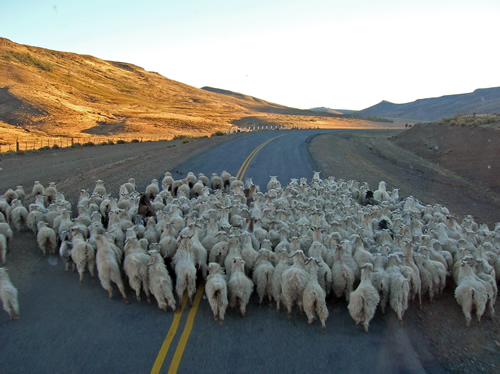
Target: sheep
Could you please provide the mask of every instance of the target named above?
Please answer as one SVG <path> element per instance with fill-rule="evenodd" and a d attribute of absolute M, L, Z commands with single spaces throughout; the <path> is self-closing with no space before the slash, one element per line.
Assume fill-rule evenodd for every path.
<path fill-rule="evenodd" d="M 18 185 L 16 188 L 15 192 L 17 196 L 17 200 L 18 199 L 22 202 L 24 202 L 26 195 L 24 189 L 22 185 Z"/>
<path fill-rule="evenodd" d="M 469 327 L 472 319 L 471 314 L 474 308 L 476 311 L 477 322 L 480 323 L 481 318 L 485 310 L 488 299 L 487 291 L 484 285 L 478 280 L 476 275 L 475 275 L 471 266 L 467 261 L 462 260 L 460 263 L 459 276 L 460 280 L 454 292 L 455 298 L 462 309 L 466 320 L 466 326 Z"/>
<path fill-rule="evenodd" d="M 37 227 L 38 232 L 37 237 L 37 241 L 38 245 L 44 256 L 49 252 L 51 254 L 55 253 L 57 246 L 57 239 L 55 231 L 52 228 L 48 227 L 48 223 L 43 221 L 39 221 Z"/>
<path fill-rule="evenodd" d="M 168 172 L 165 172 L 164 177 L 162 181 L 162 190 L 165 190 L 170 192 L 172 191 L 172 187 L 174 180 L 171 173 L 171 172 L 166 171 Z"/>
<path fill-rule="evenodd" d="M 0 234 L 4 235 L 6 239 L 7 243 L 7 250 L 13 237 L 13 232 L 10 226 L 7 222 L 0 222 Z"/>
<path fill-rule="evenodd" d="M 156 298 L 159 308 L 166 312 L 167 312 L 167 304 L 174 312 L 176 309 L 176 302 L 173 293 L 172 281 L 161 254 L 156 250 L 147 251 L 151 260 L 148 263 L 149 287 L 151 292 Z"/>
<path fill-rule="evenodd" d="M 16 198 L 17 200 L 17 195 L 15 191 L 13 189 L 9 188 L 4 194 L 5 201 L 10 205 Z"/>
<path fill-rule="evenodd" d="M 221 178 L 223 182 L 223 186 L 222 190 L 226 192 L 229 192 L 231 174 L 226 171 L 222 171 L 220 177 Z"/>
<path fill-rule="evenodd" d="M 334 262 L 332 266 L 332 288 L 335 295 L 338 298 L 345 295 L 347 301 L 349 302 L 350 293 L 353 291 L 353 287 L 355 278 L 354 270 L 350 267 L 345 264 L 344 260 L 345 248 L 341 245 L 337 245 L 335 249 Z"/>
<path fill-rule="evenodd" d="M 284 271 L 288 269 L 291 265 L 287 249 L 285 248 L 281 248 L 276 251 L 278 254 L 278 261 L 275 267 L 271 280 L 271 292 L 273 297 L 276 302 L 277 311 L 280 312 L 280 305 L 282 298 L 282 275 Z"/>
<path fill-rule="evenodd" d="M 303 291 L 302 298 L 303 307 L 310 325 L 314 321 L 316 314 L 322 323 L 322 333 L 326 333 L 326 320 L 329 315 L 325 300 L 326 296 L 325 292 L 318 282 L 318 268 L 320 263 L 321 262 L 314 258 L 308 258 L 305 263 L 305 267 L 309 274 L 308 280 Z"/>
<path fill-rule="evenodd" d="M 150 184 L 146 187 L 145 194 L 146 195 L 152 200 L 154 200 L 154 199 L 159 192 L 159 184 L 158 179 L 154 178 L 156 179 L 152 179 Z"/>
<path fill-rule="evenodd" d="M 210 186 L 213 191 L 218 190 L 223 190 L 224 188 L 224 183 L 221 177 L 216 174 L 218 173 L 212 173 L 210 182 Z"/>
<path fill-rule="evenodd" d="M 272 278 L 274 270 L 274 267 L 272 263 L 272 252 L 266 249 L 260 249 L 257 257 L 254 263 L 253 271 L 252 276 L 253 281 L 256 286 L 257 293 L 259 297 L 259 306 L 261 307 L 264 299 L 267 295 L 270 303 L 272 300 Z"/>
<path fill-rule="evenodd" d="M 208 178 L 205 174 L 201 173 L 199 173 L 198 176 L 198 181 L 200 181 L 205 187 L 209 187 L 210 186 L 210 182 Z"/>
<path fill-rule="evenodd" d="M 18 298 L 18 291 L 12 283 L 10 279 L 6 268 L 0 267 L 0 299 L 3 304 L 3 308 L 9 315 L 11 321 L 15 320 L 20 318 Z"/>
<path fill-rule="evenodd" d="M 228 282 L 228 295 L 229 305 L 232 309 L 238 305 L 243 318 L 246 314 L 246 308 L 255 284 L 245 275 L 244 268 L 244 260 L 240 257 L 236 257 L 232 259 L 231 275 Z"/>
<path fill-rule="evenodd" d="M 176 291 L 179 302 L 179 306 L 185 291 L 187 291 L 190 306 L 192 303 L 193 297 L 196 291 L 196 271 L 194 255 L 188 248 L 189 244 L 187 239 L 182 239 L 180 242 L 179 247 L 172 260 L 175 269 L 176 279 Z"/>
<path fill-rule="evenodd" d="M 302 296 L 305 287 L 309 276 L 304 267 L 304 265 L 306 258 L 302 250 L 298 250 L 291 256 L 293 260 L 293 265 L 282 273 L 282 297 L 283 303 L 287 310 L 288 314 L 288 319 L 292 319 L 292 305 L 296 302 L 301 312 L 303 311 Z"/>
<path fill-rule="evenodd" d="M 65 267 L 65 271 L 69 271 L 71 267 L 72 268 L 74 269 L 75 264 L 74 263 L 71 256 L 71 252 L 73 247 L 72 241 L 70 239 L 70 233 L 68 232 L 64 232 L 60 234 L 60 238 L 61 244 L 59 248 L 59 256 L 66 262 Z"/>
<path fill-rule="evenodd" d="M 143 249 L 137 238 L 129 237 L 126 241 L 124 248 L 125 255 L 123 263 L 123 267 L 124 271 L 127 276 L 130 287 L 135 291 L 137 301 L 141 303 L 141 289 L 145 292 L 148 303 L 151 303 L 150 296 L 150 280 L 148 274 L 148 266 L 150 262 L 150 257 Z"/>
<path fill-rule="evenodd" d="M 390 289 L 389 304 L 396 313 L 401 327 L 403 323 L 402 319 L 409 306 L 410 286 L 410 281 L 403 275 L 399 269 L 400 262 L 401 262 L 398 255 L 393 253 L 389 255 L 387 270 L 390 281 Z"/>
<path fill-rule="evenodd" d="M 103 196 L 106 195 L 106 189 L 103 181 L 99 179 L 94 183 L 96 183 L 92 194 L 94 195 L 94 194 Z"/>
<path fill-rule="evenodd" d="M 38 195 L 44 196 L 45 194 L 45 189 L 42 184 L 38 181 L 35 181 L 32 189 L 31 196 L 33 197 L 40 196 Z"/>
<path fill-rule="evenodd" d="M 270 176 L 270 179 L 268 183 L 267 184 L 267 190 L 268 192 L 272 190 L 273 189 L 280 189 L 281 187 L 281 183 L 278 181 L 277 176 Z"/>
<path fill-rule="evenodd" d="M 205 187 L 204 183 L 200 180 L 198 180 L 193 186 L 191 191 L 193 196 L 193 198 L 197 198 L 203 195 L 204 187 Z"/>
<path fill-rule="evenodd" d="M 129 304 L 129 301 L 125 291 L 119 265 L 118 264 L 115 253 L 111 247 L 110 243 L 105 235 L 98 235 L 96 238 L 97 249 L 96 260 L 99 278 L 103 288 L 108 291 L 110 300 L 113 296 L 113 291 L 111 281 L 117 285 L 125 303 Z"/>
<path fill-rule="evenodd" d="M 27 223 L 28 211 L 22 204 L 20 200 L 16 199 L 12 200 L 11 210 L 7 212 L 10 219 L 11 224 L 17 231 L 21 231 L 27 228 Z"/>
<path fill-rule="evenodd" d="M 76 265 L 76 269 L 79 274 L 79 284 L 82 285 L 83 281 L 83 276 L 87 267 L 93 280 L 95 277 L 95 269 L 96 259 L 95 250 L 93 246 L 88 243 L 85 239 L 82 232 L 77 228 L 71 228 L 71 238 L 72 248 L 70 253 L 72 262 Z M 96 246 L 97 244 L 97 236 L 96 237 Z M 60 250 L 60 256 L 61 254 L 61 248 Z M 63 236 L 61 233 L 61 237 Z"/>
<path fill-rule="evenodd" d="M 161 247 L 160 251 L 164 259 L 172 259 L 176 252 L 178 247 L 178 242 L 175 236 L 175 230 L 172 224 L 165 222 L 163 232 L 160 238 L 159 243 Z"/>
<path fill-rule="evenodd" d="M 7 241 L 6 236 L 0 233 L 0 260 L 1 264 L 5 264 L 6 260 L 7 250 L 8 252 Z"/>
<path fill-rule="evenodd" d="M 44 192 L 45 202 L 46 206 L 48 206 L 53 203 L 55 202 L 57 191 L 56 183 L 54 182 L 50 182 L 48 187 L 46 188 Z"/>
<path fill-rule="evenodd" d="M 38 205 L 32 204 L 33 206 L 30 210 L 27 217 L 26 222 L 26 224 L 29 230 L 30 230 L 35 234 L 37 234 L 37 228 L 38 222 L 46 220 L 44 214 Z"/>
<path fill-rule="evenodd" d="M 354 319 L 356 327 L 362 322 L 365 332 L 368 332 L 370 322 L 374 317 L 377 306 L 380 301 L 380 295 L 373 285 L 371 281 L 373 266 L 371 263 L 367 263 L 362 267 L 361 276 L 361 281 L 357 288 L 350 294 L 350 301 L 348 305 L 348 310 L 352 318 Z"/>
<path fill-rule="evenodd" d="M 221 267 L 218 263 L 211 262 L 208 266 L 209 273 L 205 287 L 206 294 L 216 322 L 219 319 L 221 326 L 223 323 L 224 317 L 228 304 L 228 288 L 223 269 Z"/>

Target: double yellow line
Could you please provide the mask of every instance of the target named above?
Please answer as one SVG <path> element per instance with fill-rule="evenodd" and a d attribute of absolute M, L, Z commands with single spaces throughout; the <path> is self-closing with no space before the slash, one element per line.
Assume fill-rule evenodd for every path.
<path fill-rule="evenodd" d="M 204 290 L 204 284 L 201 284 L 198 288 L 194 301 L 189 313 L 181 336 L 169 367 L 168 373 L 173 374 L 177 372 L 181 360 L 189 337 L 193 327 L 194 321 Z M 181 309 L 175 313 L 172 323 L 165 339 L 161 347 L 150 374 L 159 374 L 172 342 L 177 333 L 182 315 L 188 299 L 186 293 L 181 302 Z M 288 134 L 283 134 L 268 140 L 257 147 L 246 159 L 240 168 L 236 176 L 237 179 L 242 180 L 250 163 L 255 156 L 265 145 L 278 138 Z"/>
<path fill-rule="evenodd" d="M 240 168 L 236 176 L 236 179 L 242 180 L 250 163 L 257 153 L 266 145 L 272 141 L 280 137 L 287 135 L 288 134 L 284 134 L 277 136 L 268 140 L 260 145 L 249 155 Z"/>

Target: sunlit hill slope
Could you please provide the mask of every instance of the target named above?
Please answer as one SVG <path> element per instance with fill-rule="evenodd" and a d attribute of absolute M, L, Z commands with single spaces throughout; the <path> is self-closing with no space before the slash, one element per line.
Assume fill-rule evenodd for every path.
<path fill-rule="evenodd" d="M 344 119 L 337 115 L 298 110 L 240 94 L 228 95 L 226 91 L 214 89 L 198 89 L 166 78 L 157 73 L 146 71 L 142 68 L 128 63 L 107 61 L 92 56 L 61 52 L 18 44 L 0 37 L 0 136 L 4 140 L 10 137 L 43 136 L 117 136 L 121 135 L 162 136 L 191 135 L 196 136 L 209 135 L 217 131 L 225 131 L 235 125 L 242 126 L 274 123 L 321 127 L 370 127 L 376 124 L 364 121 Z"/>

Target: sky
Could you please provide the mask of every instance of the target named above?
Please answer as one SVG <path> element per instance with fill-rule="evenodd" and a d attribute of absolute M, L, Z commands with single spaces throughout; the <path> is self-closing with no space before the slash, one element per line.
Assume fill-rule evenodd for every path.
<path fill-rule="evenodd" d="M 57 50 L 91 55 L 107 60 L 129 62 L 177 81 L 196 87 L 210 86 L 242 93 L 280 104 L 302 109 L 324 106 L 336 109 L 361 110 L 385 100 L 395 103 L 407 103 L 416 99 L 471 92 L 475 89 L 500 86 L 500 30 L 497 23 L 500 18 L 500 1 L 496 0 L 278 0 L 162 0 L 156 1 L 116 0 L 0 0 L 0 36 L 17 43 Z"/>

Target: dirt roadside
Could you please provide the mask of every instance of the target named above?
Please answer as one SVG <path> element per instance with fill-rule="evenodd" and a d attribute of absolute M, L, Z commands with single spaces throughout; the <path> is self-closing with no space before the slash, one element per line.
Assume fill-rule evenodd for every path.
<path fill-rule="evenodd" d="M 399 130 L 358 131 L 317 137 L 311 141 L 310 152 L 322 172 L 322 177 L 333 176 L 347 180 L 354 179 L 368 182 L 374 189 L 381 180 L 386 181 L 389 188 L 399 188 L 401 197 L 412 195 L 424 203 L 439 203 L 448 207 L 457 218 L 471 213 L 478 222 L 487 222 L 492 229 L 493 222 L 499 221 L 499 207 L 484 190 L 451 172 L 395 145 L 388 138 L 397 134 Z M 68 199 L 75 207 L 80 188 L 93 188 L 97 179 L 105 180 L 107 189 L 116 195 L 119 186 L 132 176 L 136 179 L 138 189 L 143 191 L 152 178 L 159 177 L 167 170 L 173 170 L 184 161 L 236 136 L 246 136 L 242 134 L 204 139 L 171 142 L 139 143 L 61 150 L 54 150 L 18 155 L 0 156 L 0 193 L 21 184 L 29 192 L 34 180 L 40 180 L 44 185 L 54 180 Z M 422 310 L 410 308 L 405 316 L 405 327 L 417 333 L 410 338 L 425 339 L 425 344 L 418 340 L 412 342 L 418 352 L 420 345 L 428 347 L 437 362 L 449 372 L 466 372 L 497 373 L 500 367 L 500 319 L 498 315 L 493 319 L 483 318 L 482 324 L 466 328 L 463 315 L 453 296 L 452 290 L 449 286 L 444 296 L 432 304 L 426 302 Z M 41 262 L 39 252 L 33 249 L 34 238 L 33 234 L 15 235 L 8 265 L 12 274 L 30 273 L 30 264 Z M 28 280 L 15 275 L 12 281 L 19 285 Z"/>

